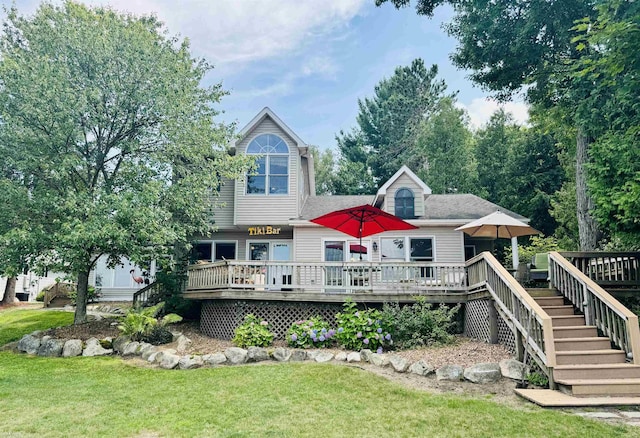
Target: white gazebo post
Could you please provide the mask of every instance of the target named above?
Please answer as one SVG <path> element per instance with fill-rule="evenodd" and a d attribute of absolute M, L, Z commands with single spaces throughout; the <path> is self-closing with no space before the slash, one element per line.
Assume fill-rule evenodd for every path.
<path fill-rule="evenodd" d="M 517 237 L 512 237 L 511 239 L 512 251 L 512 260 L 513 268 L 514 272 L 516 272 L 518 268 L 519 263 L 519 259 L 518 246 Z"/>

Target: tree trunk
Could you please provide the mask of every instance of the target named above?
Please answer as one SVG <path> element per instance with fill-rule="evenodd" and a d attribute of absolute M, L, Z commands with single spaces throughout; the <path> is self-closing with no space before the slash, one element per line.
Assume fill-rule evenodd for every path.
<path fill-rule="evenodd" d="M 87 297 L 89 273 L 89 270 L 87 270 L 78 274 L 77 285 L 77 290 L 76 307 L 74 319 L 74 324 L 81 324 L 87 322 Z"/>
<path fill-rule="evenodd" d="M 588 162 L 588 150 L 592 140 L 579 129 L 577 135 L 576 162 L 576 187 L 577 209 L 577 215 L 579 234 L 579 243 L 581 251 L 591 251 L 596 249 L 601 236 L 601 232 L 597 223 L 592 215 L 594 204 L 588 192 L 587 181 L 587 170 L 586 166 Z"/>
<path fill-rule="evenodd" d="M 13 276 L 7 278 L 4 294 L 2 301 L 0 304 L 5 305 L 9 305 L 14 303 L 16 296 L 16 291 L 15 293 L 17 278 Z"/>

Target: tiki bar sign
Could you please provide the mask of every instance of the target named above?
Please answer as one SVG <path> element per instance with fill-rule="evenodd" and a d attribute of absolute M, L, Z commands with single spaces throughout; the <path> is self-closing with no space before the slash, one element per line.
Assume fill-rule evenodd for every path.
<path fill-rule="evenodd" d="M 248 227 L 248 231 L 250 236 L 265 235 L 279 235 L 282 228 L 270 226 L 254 226 L 252 227 Z"/>

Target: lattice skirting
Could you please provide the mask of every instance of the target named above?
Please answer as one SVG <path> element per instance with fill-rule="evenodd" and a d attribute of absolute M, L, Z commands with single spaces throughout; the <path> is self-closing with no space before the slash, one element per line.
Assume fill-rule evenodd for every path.
<path fill-rule="evenodd" d="M 468 337 L 480 340 L 486 342 L 490 342 L 489 313 L 489 306 L 493 305 L 492 300 L 483 299 L 470 301 L 465 304 L 464 327 L 464 335 Z M 515 354 L 515 338 L 511 329 L 498 313 L 498 342 L 506 347 L 510 352 Z"/>
<path fill-rule="evenodd" d="M 240 325 L 247 314 L 252 314 L 269 322 L 277 339 L 283 339 L 293 322 L 318 315 L 330 323 L 334 323 L 335 315 L 343 309 L 341 304 L 316 303 L 310 302 L 301 303 L 295 302 L 255 301 L 221 300 L 210 300 L 204 302 L 202 306 L 200 323 L 202 332 L 209 336 L 220 339 L 231 339 L 236 328 Z"/>

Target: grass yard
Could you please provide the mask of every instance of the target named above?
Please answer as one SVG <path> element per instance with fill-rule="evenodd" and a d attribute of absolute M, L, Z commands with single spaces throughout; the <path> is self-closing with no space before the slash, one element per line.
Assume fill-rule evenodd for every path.
<path fill-rule="evenodd" d="M 11 307 L 7 309 L 0 310 L 0 346 L 10 342 L 18 340 L 24 335 L 32 332 L 36 330 L 44 330 L 49 328 L 69 325 L 73 323 L 74 314 L 72 312 L 54 311 L 44 311 L 40 309 L 24 309 L 17 307 Z"/>
<path fill-rule="evenodd" d="M 0 396 L 3 420 L 0 424 L 0 436 L 142 436 L 146 437 L 263 436 L 378 436 L 477 437 L 589 437 L 640 436 L 638 431 L 629 428 L 612 426 L 556 411 L 545 410 L 527 404 L 518 409 L 483 400 L 450 396 L 438 396 L 407 389 L 365 371 L 345 366 L 310 364 L 290 364 L 225 367 L 184 371 L 171 371 L 136 367 L 116 358 L 75 358 L 71 359 L 31 357 L 0 352 Z"/>

